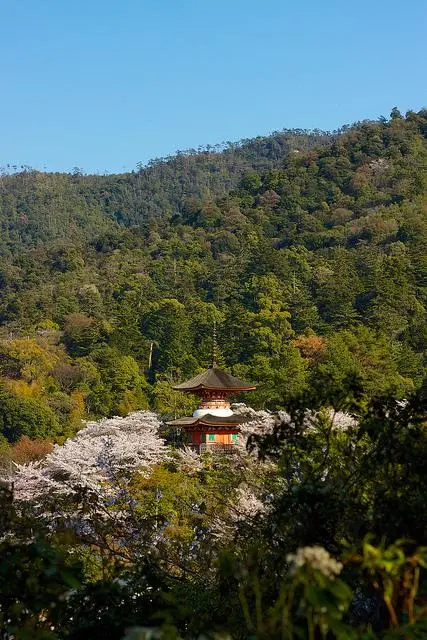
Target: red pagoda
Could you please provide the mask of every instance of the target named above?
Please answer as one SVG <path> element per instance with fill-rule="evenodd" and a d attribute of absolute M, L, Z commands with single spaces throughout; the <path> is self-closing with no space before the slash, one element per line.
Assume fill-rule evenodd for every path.
<path fill-rule="evenodd" d="M 185 417 L 168 422 L 169 426 L 182 429 L 186 435 L 186 444 L 200 452 L 204 450 L 231 450 L 237 444 L 240 424 L 244 421 L 243 417 L 233 414 L 228 401 L 228 396 L 256 389 L 254 385 L 246 383 L 218 368 L 214 361 L 209 369 L 189 380 L 173 387 L 173 389 L 186 393 L 190 393 L 200 396 L 201 400 L 199 407 L 194 413 L 192 417 Z"/>

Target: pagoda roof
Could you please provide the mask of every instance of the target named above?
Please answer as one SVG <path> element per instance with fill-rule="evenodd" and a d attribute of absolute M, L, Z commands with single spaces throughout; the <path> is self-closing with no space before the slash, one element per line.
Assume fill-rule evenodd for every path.
<path fill-rule="evenodd" d="M 181 427 L 185 428 L 190 427 L 194 428 L 199 427 L 222 427 L 229 428 L 238 426 L 247 420 L 245 417 L 238 415 L 234 415 L 223 417 L 217 416 L 210 414 L 206 414 L 199 417 L 185 417 L 166 422 L 170 426 Z"/>
<path fill-rule="evenodd" d="M 220 369 L 214 366 L 199 374 L 187 381 L 172 387 L 175 390 L 189 392 L 205 389 L 212 390 L 226 390 L 231 392 L 235 391 L 236 392 L 247 391 L 257 389 L 254 385 L 245 382 Z"/>

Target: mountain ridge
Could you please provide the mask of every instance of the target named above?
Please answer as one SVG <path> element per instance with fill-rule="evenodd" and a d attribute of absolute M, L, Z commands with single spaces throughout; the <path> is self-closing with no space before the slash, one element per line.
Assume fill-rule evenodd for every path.
<path fill-rule="evenodd" d="M 218 152 L 212 146 L 201 151 L 187 150 L 168 157 L 155 159 L 131 173 L 101 175 L 89 174 L 34 171 L 30 169 L 9 175 L 4 172 L 0 179 L 0 250 L 14 250 L 21 245 L 33 246 L 43 239 L 55 240 L 72 236 L 76 239 L 86 237 L 88 232 L 99 230 L 113 230 L 118 226 L 141 225 L 152 219 L 180 211 L 186 198 L 202 199 L 219 197 L 235 187 L 243 174 L 251 170 L 264 170 L 280 166 L 284 155 L 294 150 L 301 151 L 328 143 L 334 138 L 327 132 L 285 131 L 229 144 Z"/>

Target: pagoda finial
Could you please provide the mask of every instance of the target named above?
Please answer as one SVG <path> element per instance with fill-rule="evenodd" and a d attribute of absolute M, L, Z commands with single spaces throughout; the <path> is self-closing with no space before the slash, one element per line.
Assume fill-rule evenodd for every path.
<path fill-rule="evenodd" d="M 211 368 L 215 368 L 217 364 L 216 360 L 217 350 L 217 340 L 216 325 L 216 321 L 214 318 L 213 323 L 213 331 L 212 352 L 212 359 Z"/>

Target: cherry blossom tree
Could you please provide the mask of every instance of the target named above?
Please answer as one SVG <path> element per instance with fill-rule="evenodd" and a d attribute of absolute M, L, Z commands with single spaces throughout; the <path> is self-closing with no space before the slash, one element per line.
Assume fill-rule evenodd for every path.
<path fill-rule="evenodd" d="M 51 453 L 46 456 L 42 461 L 20 465 L 14 479 L 15 496 L 18 500 L 33 501 L 47 494 L 70 495 L 84 488 L 100 494 L 105 493 L 107 486 L 112 485 L 117 478 L 136 471 L 147 474 L 153 465 L 167 458 L 167 448 L 158 434 L 160 423 L 156 415 L 148 411 L 138 411 L 123 417 L 106 418 L 96 422 L 89 422 L 75 437 L 68 440 L 62 445 L 56 445 Z"/>
<path fill-rule="evenodd" d="M 17 504 L 25 505 L 53 531 L 64 528 L 73 531 L 79 543 L 98 549 L 98 557 L 122 559 L 128 562 L 140 554 L 142 549 L 151 549 L 156 524 L 137 506 L 130 489 L 135 474 L 149 475 L 155 465 L 169 458 L 168 450 L 159 434 L 160 422 L 154 413 L 140 410 L 125 417 L 106 418 L 96 422 L 90 422 L 73 438 L 54 448 L 43 460 L 18 466 L 14 479 L 14 491 Z"/>
<path fill-rule="evenodd" d="M 275 426 L 285 423 L 292 423 L 291 415 L 284 411 L 279 411 L 274 413 L 263 410 L 255 410 L 247 406 L 243 403 L 237 403 L 232 405 L 233 412 L 248 419 L 240 426 L 239 446 L 241 453 L 247 449 L 248 441 L 252 435 L 260 437 L 269 435 L 273 433 Z M 314 411 L 306 410 L 304 417 L 304 429 L 311 431 L 318 429 L 320 422 L 327 422 L 331 430 L 336 431 L 345 431 L 357 426 L 357 422 L 353 416 L 344 412 L 326 408 L 319 411 Z M 256 439 L 251 442 L 254 452 L 257 453 L 256 443 Z"/>
<path fill-rule="evenodd" d="M 248 446 L 248 441 L 251 436 L 264 436 L 272 433 L 275 425 L 279 417 L 285 417 L 284 412 L 274 413 L 263 410 L 255 410 L 243 403 L 236 403 L 231 406 L 234 413 L 246 419 L 240 426 L 240 432 L 238 442 L 238 448 L 241 456 L 245 456 L 249 455 Z M 255 448 L 252 455 L 257 455 Z"/>

